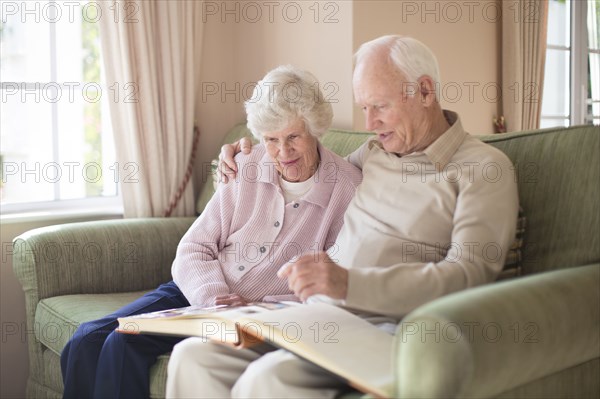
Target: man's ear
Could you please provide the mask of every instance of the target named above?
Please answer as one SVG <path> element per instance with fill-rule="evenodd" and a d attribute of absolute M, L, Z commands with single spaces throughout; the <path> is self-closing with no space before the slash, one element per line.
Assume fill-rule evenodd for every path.
<path fill-rule="evenodd" d="M 427 106 L 434 104 L 437 100 L 436 85 L 432 78 L 427 75 L 422 75 L 418 80 L 419 88 L 421 95 L 422 103 Z"/>

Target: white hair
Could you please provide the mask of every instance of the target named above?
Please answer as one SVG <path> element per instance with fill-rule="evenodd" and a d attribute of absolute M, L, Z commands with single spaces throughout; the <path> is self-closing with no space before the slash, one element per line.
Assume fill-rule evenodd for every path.
<path fill-rule="evenodd" d="M 330 126 L 333 118 L 333 113 L 331 104 L 325 100 L 315 76 L 308 72 L 292 66 L 288 65 L 277 67 L 266 74 L 264 78 L 258 82 L 254 89 L 252 98 L 244 103 L 247 116 L 247 126 L 256 138 L 262 138 L 262 133 L 281 130 L 298 119 L 302 119 L 308 132 L 318 138 L 322 136 Z"/>
<path fill-rule="evenodd" d="M 423 43 L 413 38 L 399 35 L 386 35 L 362 44 L 354 56 L 355 66 L 359 65 L 365 57 L 379 50 L 383 50 L 387 51 L 389 59 L 401 74 L 410 82 L 416 82 L 422 75 L 429 75 L 437 86 L 441 84 L 438 62 L 432 51 Z"/>

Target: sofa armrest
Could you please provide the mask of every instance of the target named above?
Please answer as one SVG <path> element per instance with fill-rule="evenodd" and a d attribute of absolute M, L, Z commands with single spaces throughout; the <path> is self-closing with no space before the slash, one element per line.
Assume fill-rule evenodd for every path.
<path fill-rule="evenodd" d="M 439 299 L 421 307 L 408 315 L 398 327 L 395 344 L 396 397 L 409 398 L 489 397 L 556 372 L 582 363 L 600 356 L 600 315 L 598 311 L 600 300 L 600 263 L 539 274 L 468 290 Z"/>
<path fill-rule="evenodd" d="M 152 218 L 100 221 L 66 224 L 41 228 L 29 231 L 15 238 L 13 242 L 13 265 L 15 273 L 22 285 L 27 298 L 36 302 L 42 299 L 59 295 L 123 292 L 150 289 L 171 279 L 170 267 L 175 255 L 178 242 L 193 222 L 194 218 Z"/>

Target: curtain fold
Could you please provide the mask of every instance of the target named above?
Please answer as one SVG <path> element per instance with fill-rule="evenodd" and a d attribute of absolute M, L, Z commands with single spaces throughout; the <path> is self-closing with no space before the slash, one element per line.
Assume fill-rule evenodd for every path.
<path fill-rule="evenodd" d="M 104 17 L 100 19 L 100 32 L 107 85 L 115 95 L 111 99 L 110 109 L 118 162 L 121 173 L 119 181 L 123 199 L 125 217 L 176 216 L 194 216 L 194 203 L 193 186 L 184 184 L 194 144 L 194 121 L 196 85 L 195 71 L 202 38 L 201 2 L 190 0 L 169 1 L 165 0 L 149 1 L 131 0 L 125 1 L 97 2 Z"/>
<path fill-rule="evenodd" d="M 501 1 L 502 5 L 502 109 L 507 131 L 517 131 L 535 129 L 539 128 L 542 102 L 547 35 L 548 0 L 528 0 L 508 1 Z"/>

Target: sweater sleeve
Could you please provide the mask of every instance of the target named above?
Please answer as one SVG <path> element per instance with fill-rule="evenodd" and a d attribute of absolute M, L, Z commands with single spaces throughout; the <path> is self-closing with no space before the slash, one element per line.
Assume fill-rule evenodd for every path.
<path fill-rule="evenodd" d="M 347 155 L 344 159 L 356 167 L 360 170 L 362 170 L 365 159 L 369 151 L 370 142 L 377 139 L 373 137 L 364 142 L 362 145 L 353 152 Z"/>
<path fill-rule="evenodd" d="M 340 165 L 338 168 L 337 182 L 330 199 L 330 206 L 335 212 L 335 216 L 328 232 L 326 240 L 324 244 L 324 249 L 328 254 L 332 260 L 336 261 L 336 254 L 339 250 L 336 240 L 343 226 L 345 213 L 348 207 L 355 195 L 357 188 L 362 181 L 362 176 L 361 169 L 355 168 L 350 165 Z"/>
<path fill-rule="evenodd" d="M 350 307 L 369 312 L 400 318 L 421 305 L 439 297 L 447 294 L 493 281 L 501 270 L 511 243 L 514 237 L 518 212 L 518 196 L 514 170 L 508 158 L 503 156 L 489 161 L 501 168 L 500 179 L 492 182 L 483 178 L 478 178 L 471 182 L 468 178 L 460 179 L 461 187 L 457 195 L 457 204 L 454 215 L 451 243 L 446 256 L 438 262 L 425 262 L 399 263 L 385 267 L 369 266 L 349 269 L 349 280 L 346 304 Z M 474 176 L 485 176 L 480 166 L 475 171 Z"/>
<path fill-rule="evenodd" d="M 196 220 L 179 243 L 175 259 L 172 266 L 172 277 L 191 305 L 199 305 L 206 306 L 212 304 L 216 296 L 230 294 L 230 289 L 225 279 L 218 256 L 224 245 L 229 233 L 229 228 L 235 207 L 235 200 L 238 186 L 233 184 L 221 184 L 201 215 Z"/>

